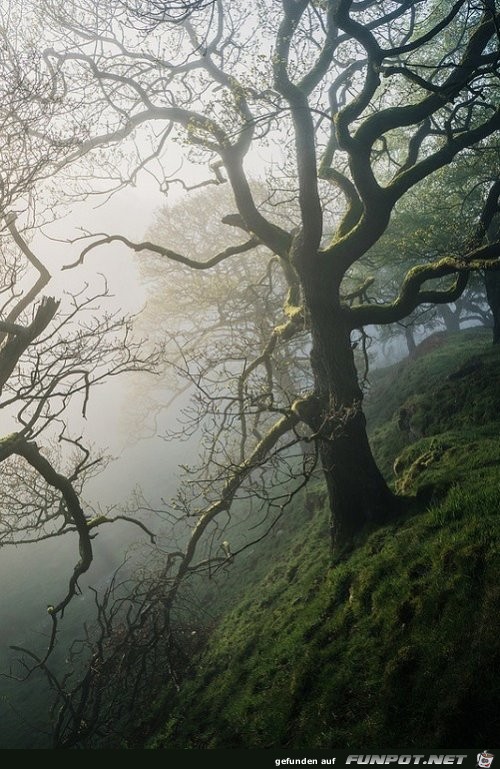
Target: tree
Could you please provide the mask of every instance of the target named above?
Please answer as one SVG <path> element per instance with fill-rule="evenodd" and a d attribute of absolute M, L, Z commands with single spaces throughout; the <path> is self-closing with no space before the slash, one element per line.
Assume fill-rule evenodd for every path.
<path fill-rule="evenodd" d="M 493 344 L 500 344 L 500 274 L 497 269 L 492 269 L 485 272 L 485 286 L 487 299 L 490 306 L 493 317 Z M 488 233 L 488 239 L 492 242 L 498 241 L 500 230 L 500 180 L 497 180 L 491 187 L 483 219 L 483 229 Z"/>
<path fill-rule="evenodd" d="M 489 190 L 498 173 L 498 149 L 494 144 L 477 151 L 471 150 L 455 159 L 449 166 L 433 174 L 404 196 L 395 207 L 391 219 L 391 225 L 363 261 L 363 274 L 375 276 L 368 294 L 371 301 L 389 301 L 396 293 L 406 273 L 419 261 L 427 260 L 432 262 L 451 254 L 459 257 L 464 247 L 464 232 L 473 232 L 479 219 Z M 415 351 L 414 333 L 430 333 L 443 327 L 450 332 L 458 332 L 462 323 L 491 325 L 491 316 L 485 294 L 484 276 L 478 272 L 471 274 L 466 288 L 454 303 L 447 304 L 420 306 L 408 317 L 393 326 L 384 326 L 379 332 L 385 343 L 394 336 L 406 336 L 410 355 Z M 495 270 L 486 270 L 487 279 L 495 274 Z"/>
<path fill-rule="evenodd" d="M 330 496 L 332 542 L 341 548 L 366 526 L 391 520 L 401 506 L 377 468 L 367 438 L 356 356 L 367 328 L 407 321 L 411 313 L 459 300 L 471 272 L 497 266 L 500 248 L 491 227 L 498 200 L 494 181 L 489 191 L 483 186 L 475 226 L 443 253 L 422 248 L 418 223 L 408 220 L 409 258 L 391 296 L 383 285 L 398 257 L 388 251 L 399 210 L 414 191 L 439 174 L 443 191 L 455 160 L 492 147 L 500 129 L 500 111 L 496 103 L 499 17 L 492 0 L 444 2 L 349 0 L 283 0 L 278 9 L 276 3 L 212 2 L 172 3 L 77 0 L 71 5 L 49 0 L 32 9 L 44 17 L 38 71 L 57 100 L 60 119 L 50 147 L 63 153 L 57 167 L 80 177 L 80 194 L 118 190 L 128 183 L 139 184 L 148 171 L 167 194 L 179 183 L 188 195 L 200 185 L 210 191 L 223 184 L 231 190 L 232 203 L 222 220 L 233 234 L 208 256 L 192 233 L 201 223 L 196 209 L 185 219 L 185 244 L 149 240 L 139 243 L 110 232 L 95 234 L 81 253 L 80 262 L 117 241 L 160 266 L 168 262 L 169 298 L 178 294 L 177 314 L 167 336 L 193 361 L 205 354 L 200 370 L 175 365 L 207 397 L 199 402 L 208 440 L 203 465 L 177 506 L 188 524 L 175 546 L 159 552 L 158 576 L 136 581 L 130 614 L 120 593 L 116 604 L 96 598 L 102 629 L 86 677 L 72 692 L 79 707 L 59 689 L 69 721 L 60 721 L 63 745 L 79 740 L 85 722 L 95 728 L 108 670 L 112 688 L 110 702 L 128 676 L 145 691 L 142 662 L 154 676 L 158 643 L 164 643 L 159 659 L 168 660 L 172 609 L 188 576 L 227 567 L 235 557 L 224 537 L 235 503 L 252 517 L 269 508 L 281 516 L 289 498 L 309 477 L 293 453 L 304 440 L 317 449 Z M 276 268 L 279 299 L 264 282 L 256 303 L 248 302 L 250 282 Z M 199 277 L 213 270 L 220 284 L 206 305 L 207 292 Z M 261 326 L 268 338 L 259 337 L 249 307 L 265 307 L 268 314 Z M 194 345 L 223 321 L 223 334 L 200 352 Z M 304 377 L 291 377 L 294 393 L 280 386 L 280 374 L 300 369 Z M 120 668 L 131 639 L 139 656 Z M 217 371 L 219 389 L 207 391 L 206 375 Z M 377 262 L 377 248 L 385 248 L 383 268 Z M 238 313 L 238 297 L 246 297 L 242 315 Z M 308 370 L 301 368 L 307 352 Z"/>
<path fill-rule="evenodd" d="M 99 526 L 122 517 L 98 513 L 82 496 L 85 482 L 106 465 L 105 457 L 93 455 L 80 432 L 75 435 L 70 423 L 75 423 L 75 406 L 79 401 L 81 415 L 85 418 L 92 389 L 107 377 L 154 366 L 154 355 L 141 355 L 139 342 L 132 340 L 130 322 L 116 313 L 102 313 L 101 304 L 109 298 L 106 286 L 95 294 L 84 287 L 81 292 L 57 301 L 51 297 L 41 297 L 41 292 L 51 277 L 17 229 L 13 217 L 7 217 L 7 225 L 15 247 L 2 235 L 4 278 L 0 357 L 0 410 L 12 429 L 0 439 L 0 461 L 2 465 L 2 480 L 0 486 L 0 546 L 25 545 L 51 538 L 77 534 L 78 557 L 63 596 L 48 607 L 52 622 L 52 631 L 46 651 L 49 655 L 54 645 L 58 623 L 70 601 L 79 590 L 78 580 L 89 568 L 93 559 L 93 543 Z M 39 278 L 30 286 L 23 264 L 23 256 Z"/>
<path fill-rule="evenodd" d="M 189 249 L 205 262 L 213 254 L 228 248 L 235 249 L 230 261 L 223 260 L 209 271 L 187 272 L 182 265 L 174 262 L 166 264 L 160 255 L 152 253 L 148 259 L 139 261 L 140 273 L 149 290 L 145 306 L 137 320 L 137 326 L 142 336 L 163 345 L 166 371 L 161 380 L 151 383 L 158 391 L 158 400 L 165 402 L 165 389 L 169 387 L 173 392 L 169 403 L 189 388 L 198 394 L 197 407 L 190 410 L 191 420 L 185 410 L 182 429 L 185 436 L 195 431 L 210 410 L 225 411 L 229 419 L 232 412 L 246 413 L 246 433 L 262 435 L 263 403 L 270 404 L 272 398 L 274 408 L 290 408 L 292 394 L 311 386 L 307 366 L 307 333 L 298 334 L 273 351 L 272 367 L 253 366 L 272 337 L 275 320 L 279 315 L 286 284 L 277 259 L 269 257 L 264 248 L 258 245 L 240 251 L 238 233 L 227 232 L 222 220 L 232 203 L 229 189 L 223 184 L 209 190 L 201 189 L 185 200 L 159 210 L 147 237 L 155 242 L 168 242 L 173 250 Z M 207 445 L 213 446 L 212 425 L 207 425 Z M 189 227 L 195 217 L 198 225 L 194 230 Z M 239 432 L 237 425 L 231 434 L 234 439 Z M 264 200 L 266 191 L 262 186 L 260 192 Z M 226 429 L 224 441 L 231 440 Z M 196 314 L 190 313 L 193 305 L 197 308 Z"/>
<path fill-rule="evenodd" d="M 45 295 L 52 278 L 49 268 L 36 254 L 30 241 L 33 223 L 52 216 L 52 200 L 47 190 L 49 178 L 82 141 L 79 131 L 60 136 L 66 110 L 51 72 L 41 66 L 42 56 L 36 52 L 18 5 L 6 2 L 0 13 L 1 68 L 0 144 L 0 412 L 3 420 L 0 441 L 0 547 L 26 545 L 50 538 L 76 535 L 77 544 L 74 567 L 60 596 L 48 607 L 53 627 L 46 654 L 53 648 L 58 621 L 78 589 L 78 580 L 90 566 L 93 556 L 93 541 L 101 524 L 115 516 L 100 516 L 81 496 L 86 480 L 105 466 L 105 458 L 95 456 L 86 443 L 83 433 L 73 430 L 77 408 L 84 419 L 93 386 L 110 376 L 154 365 L 154 356 L 140 354 L 140 343 L 132 338 L 131 321 L 118 313 L 104 310 L 109 295 L 105 280 L 92 291 L 87 285 L 57 298 Z"/>
<path fill-rule="evenodd" d="M 43 9 L 53 19 L 53 41 L 44 54 L 56 83 L 64 77 L 68 107 L 90 133 L 74 153 L 74 159 L 122 142 L 135 135 L 138 159 L 129 176 L 135 181 L 140 168 L 150 167 L 165 178 L 168 141 L 175 139 L 188 160 L 213 170 L 212 183 L 230 183 L 237 211 L 224 220 L 246 234 L 239 250 L 249 251 L 257 241 L 279 260 L 287 285 L 281 322 L 272 330 L 272 350 L 305 328 L 310 332 L 312 392 L 300 395 L 278 417 L 267 407 L 268 427 L 262 438 L 246 439 L 244 458 L 231 462 L 217 498 L 206 498 L 174 584 L 186 574 L 203 531 L 231 504 L 243 480 L 304 425 L 316 441 L 330 498 L 332 539 L 338 546 L 348 541 L 368 523 L 384 524 L 400 507 L 375 464 L 368 442 L 351 337 L 359 328 L 401 321 L 420 305 L 447 303 L 460 297 L 470 271 L 490 266 L 499 257 L 498 243 L 485 243 L 484 228 L 464 240 L 462 253 L 415 266 L 405 275 L 397 295 L 387 303 L 366 303 L 361 285 L 356 299 L 346 303 L 344 284 L 389 227 L 394 206 L 416 185 L 499 132 L 500 116 L 495 97 L 498 68 L 498 15 L 493 1 L 445 3 L 284 0 L 278 19 L 274 7 L 263 1 L 251 9 L 239 2 L 198 9 L 180 26 L 152 14 L 150 27 L 137 38 L 136 25 L 115 0 L 98 4 L 81 0 L 70 17 L 54 1 Z M 256 203 L 248 168 L 255 147 L 281 144 L 294 167 L 292 187 L 298 203 L 297 226 L 290 230 Z M 231 247 L 205 262 L 158 244 L 133 242 L 122 236 L 109 233 L 90 242 L 81 258 L 102 245 L 119 240 L 139 253 L 150 251 L 197 271 L 233 258 Z M 324 193 L 334 187 L 337 225 L 327 242 L 323 241 Z M 254 368 L 267 366 L 271 355 L 263 351 Z M 155 144 L 149 154 L 142 151 L 146 133 Z"/>

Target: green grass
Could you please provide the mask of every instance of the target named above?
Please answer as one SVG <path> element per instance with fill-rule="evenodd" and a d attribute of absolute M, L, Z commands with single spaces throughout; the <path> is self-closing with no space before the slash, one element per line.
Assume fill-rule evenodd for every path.
<path fill-rule="evenodd" d="M 500 395 L 495 384 L 500 381 L 500 350 L 491 344 L 491 331 L 472 329 L 450 337 L 447 343 L 425 356 L 414 361 L 406 360 L 394 366 L 373 372 L 371 390 L 366 397 L 365 408 L 373 449 L 381 468 L 390 482 L 394 480 L 394 461 L 405 449 L 412 448 L 422 439 L 448 434 L 448 439 L 464 445 L 474 432 L 482 442 L 483 437 L 498 435 L 500 424 Z M 457 379 L 448 379 L 468 363 L 475 360 L 479 363 L 477 369 Z M 411 430 L 402 430 L 399 425 L 402 408 L 406 413 Z"/>
<path fill-rule="evenodd" d="M 432 396 L 436 390 L 446 385 L 446 378 L 473 357 L 480 356 L 486 367 L 492 365 L 497 374 L 500 367 L 500 353 L 491 343 L 491 330 L 474 328 L 450 335 L 444 343 L 426 355 L 413 360 L 407 358 L 400 362 L 391 366 L 373 371 L 370 375 L 371 386 L 364 403 L 365 412 L 371 429 L 375 428 L 392 419 L 397 410 L 403 406 L 408 399 L 421 394 Z M 485 383 L 485 390 L 489 389 L 486 378 L 481 375 Z M 427 402 L 432 408 L 432 397 Z M 466 387 L 468 380 L 462 380 Z"/>
<path fill-rule="evenodd" d="M 455 488 L 441 505 L 373 534 L 345 561 L 328 567 L 325 528 L 317 521 L 291 551 L 288 561 L 277 565 L 263 582 L 247 592 L 244 602 L 226 615 L 198 661 L 196 675 L 186 683 L 166 725 L 151 743 L 151 747 L 231 748 L 284 747 L 330 747 L 353 748 L 361 743 L 367 751 L 381 745 L 464 746 L 493 739 L 496 726 L 490 717 L 500 692 L 490 676 L 498 662 L 498 643 L 494 620 L 498 597 L 497 575 L 500 566 L 495 531 L 499 487 L 478 497 Z"/>
<path fill-rule="evenodd" d="M 331 562 L 326 509 L 320 505 L 314 517 L 304 516 L 299 527 L 289 531 L 285 545 L 267 545 L 254 578 L 237 576 L 230 603 L 178 693 L 166 689 L 152 721 L 147 719 L 129 744 L 137 746 L 139 733 L 149 735 L 149 748 L 335 748 L 377 750 L 384 745 L 423 748 L 488 744 L 499 732 L 499 683 L 492 673 L 499 668 L 498 616 L 499 594 L 498 502 L 500 493 L 500 446 L 498 441 L 500 397 L 497 390 L 500 356 L 482 333 L 469 331 L 424 358 L 378 374 L 367 406 L 379 458 L 400 490 L 416 498 L 410 512 L 393 524 L 364 534 L 351 551 Z M 396 414 L 409 400 L 416 404 L 412 415 L 414 434 L 401 437 Z M 481 355 L 482 366 L 468 378 L 446 378 L 474 355 Z M 388 404 L 387 386 L 397 376 Z"/>

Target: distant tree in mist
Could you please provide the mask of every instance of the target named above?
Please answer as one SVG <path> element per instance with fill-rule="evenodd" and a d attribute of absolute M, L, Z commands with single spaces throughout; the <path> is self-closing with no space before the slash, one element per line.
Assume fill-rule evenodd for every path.
<path fill-rule="evenodd" d="M 177 394 L 189 389 L 194 397 L 192 409 L 184 414 L 182 429 L 184 435 L 196 431 L 213 409 L 225 412 L 228 422 L 233 419 L 234 437 L 239 433 L 241 396 L 254 405 L 253 413 L 248 412 L 248 430 L 258 434 L 265 430 L 267 415 L 259 403 L 273 398 L 274 409 L 289 408 L 294 393 L 311 388 L 312 383 L 308 369 L 308 333 L 296 334 L 273 352 L 273 371 L 251 366 L 272 337 L 275 321 L 280 312 L 283 294 L 287 289 L 286 279 L 279 260 L 262 246 L 250 241 L 242 249 L 236 228 L 229 228 L 221 221 L 231 205 L 231 192 L 225 184 L 199 191 L 189 197 L 159 211 L 147 236 L 153 242 L 168 242 L 171 248 L 195 254 L 202 260 L 209 260 L 212 254 L 234 248 L 230 262 L 224 259 L 208 270 L 189 272 L 181 263 L 166 262 L 162 256 L 152 252 L 147 259 L 139 258 L 139 273 L 147 289 L 146 304 L 135 322 L 139 332 L 153 343 L 164 345 L 165 375 L 150 382 L 156 390 L 160 408 L 161 394 L 169 386 L 172 402 Z M 212 426 L 208 420 L 206 442 L 211 448 Z M 230 432 L 226 430 L 223 438 L 227 442 Z M 261 184 L 261 194 L 265 196 L 265 188 Z M 194 218 L 198 225 L 191 227 Z"/>

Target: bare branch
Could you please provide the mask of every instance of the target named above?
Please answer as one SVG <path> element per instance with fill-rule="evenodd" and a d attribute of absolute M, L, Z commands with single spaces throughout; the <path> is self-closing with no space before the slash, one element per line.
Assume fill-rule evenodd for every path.
<path fill-rule="evenodd" d="M 124 236 L 118 235 L 105 235 L 104 237 L 86 247 L 82 252 L 78 260 L 71 264 L 65 266 L 61 269 L 71 269 L 83 263 L 87 254 L 95 248 L 115 242 L 120 242 L 136 252 L 147 251 L 155 253 L 172 261 L 178 262 L 193 269 L 202 270 L 209 269 L 234 255 L 243 253 L 252 249 L 259 245 L 259 241 L 255 237 L 238 246 L 231 246 L 208 260 L 203 262 L 197 261 L 177 253 L 171 250 L 150 242 L 134 243 Z"/>

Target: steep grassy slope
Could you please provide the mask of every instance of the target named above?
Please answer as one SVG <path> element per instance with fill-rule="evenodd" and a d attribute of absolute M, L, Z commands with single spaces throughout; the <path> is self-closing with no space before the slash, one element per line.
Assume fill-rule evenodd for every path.
<path fill-rule="evenodd" d="M 321 508 L 288 538 L 286 550 L 281 544 L 258 579 L 247 579 L 242 599 L 224 614 L 178 695 L 168 690 L 156 714 L 157 731 L 148 744 L 149 748 L 326 747 L 376 749 L 382 746 L 453 747 L 488 744 L 499 731 L 499 682 L 493 672 L 499 669 L 498 614 L 499 601 L 498 504 L 500 491 L 499 396 L 500 351 L 491 348 L 488 335 L 472 332 L 456 337 L 425 357 L 376 374 L 367 404 L 374 445 L 388 475 L 395 464 L 397 487 L 417 497 L 407 515 L 387 527 L 365 534 L 351 551 L 330 561 L 326 512 Z M 143 733 L 151 732 L 151 720 Z"/>

